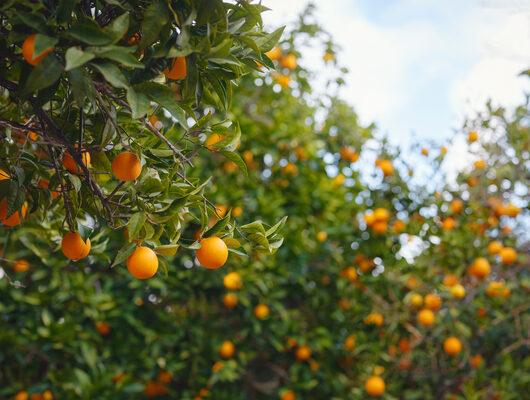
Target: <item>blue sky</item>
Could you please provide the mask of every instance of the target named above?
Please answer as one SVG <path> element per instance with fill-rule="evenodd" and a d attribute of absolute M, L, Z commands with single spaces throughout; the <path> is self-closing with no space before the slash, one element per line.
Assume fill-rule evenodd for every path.
<path fill-rule="evenodd" d="M 338 61 L 349 68 L 347 86 L 341 95 L 355 107 L 364 123 L 376 122 L 382 132 L 386 133 L 394 143 L 408 143 L 413 133 L 420 139 L 435 140 L 440 143 L 452 136 L 453 129 L 461 126 L 464 116 L 482 108 L 487 99 L 492 99 L 494 103 L 512 106 L 522 101 L 524 90 L 530 91 L 530 83 L 524 78 L 518 78 L 516 74 L 530 65 L 530 1 L 514 2 L 511 7 L 507 1 L 493 0 L 442 1 L 432 0 L 316 0 L 318 20 L 333 36 L 342 49 Z M 265 17 L 265 23 L 272 25 L 290 23 L 308 2 L 303 0 L 264 0 L 264 4 L 272 9 Z M 326 71 L 319 58 L 309 51 L 304 63 L 317 70 Z"/>

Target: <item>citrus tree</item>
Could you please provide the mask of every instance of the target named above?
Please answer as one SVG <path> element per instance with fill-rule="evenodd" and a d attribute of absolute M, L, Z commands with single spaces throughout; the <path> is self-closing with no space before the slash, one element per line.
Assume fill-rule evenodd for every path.
<path fill-rule="evenodd" d="M 178 91 L 169 97 L 184 111 L 184 127 L 173 112 L 175 105 L 160 104 L 152 97 L 144 118 L 133 118 L 129 92 L 142 93 L 142 84 L 133 80 L 134 67 L 118 66 L 129 83 L 109 100 L 116 116 L 114 139 L 126 132 L 133 140 L 119 145 L 142 160 L 140 176 L 122 185 L 112 165 L 122 148 L 74 140 L 72 152 L 88 150 L 92 161 L 88 171 L 118 214 L 115 224 L 105 218 L 104 206 L 91 191 L 87 175 L 69 172 L 60 157 L 57 171 L 48 171 L 47 201 L 6 232 L 2 260 L 7 279 L 2 279 L 1 396 L 23 399 L 80 398 L 282 399 L 409 398 L 521 398 L 529 382 L 528 251 L 525 237 L 528 177 L 528 104 L 521 105 L 513 114 L 492 107 L 465 123 L 457 136 L 465 135 L 474 158 L 453 182 L 436 178 L 451 146 L 421 149 L 422 166 L 434 179 L 418 183 L 412 175 L 415 168 L 410 154 L 400 152 L 379 135 L 374 125 L 361 126 L 354 111 L 335 94 L 342 84 L 344 71 L 337 62 L 338 49 L 315 21 L 311 6 L 276 46 L 281 30 L 269 35 L 259 32 L 261 7 L 242 2 L 222 6 L 230 24 L 223 24 L 209 2 L 189 2 L 163 3 L 172 13 L 188 15 L 190 41 L 224 31 L 232 41 L 224 57 L 208 57 L 214 46 L 196 46 L 187 54 L 176 44 L 167 63 L 148 82 Z M 90 255 L 79 263 L 70 263 L 57 251 L 62 233 L 70 230 L 63 194 L 69 194 L 79 232 L 92 227 Z M 30 158 L 39 148 L 42 133 L 33 130 L 39 137 L 18 143 L 16 134 L 9 137 L 9 148 L 27 152 L 19 158 L 21 166 L 5 163 L 3 186 L 19 179 L 17 175 L 54 158 Z M 306 69 L 300 61 L 302 42 L 322 52 L 322 66 L 334 78 L 327 83 L 325 95 L 311 86 L 317 72 Z M 140 245 L 155 250 L 168 273 L 143 281 L 147 256 L 134 250 Z M 175 57 L 186 56 L 186 76 L 164 85 L 161 75 Z M 125 38 L 145 38 L 146 3 L 138 3 L 127 10 L 140 20 Z M 111 118 L 102 109 L 86 105 L 84 133 L 96 128 L 88 121 Z M 78 68 L 106 81 L 98 66 L 102 58 L 96 55 Z M 136 59 L 147 67 L 148 49 L 157 54 L 159 42 L 153 40 Z M 147 197 L 145 175 L 170 186 L 164 192 L 156 185 Z M 224 267 L 223 245 L 213 237 L 221 237 L 232 253 Z M 6 118 L 10 134 L 15 120 L 24 127 L 23 116 Z M 96 19 L 104 8 L 92 2 L 89 14 Z M 131 262 L 127 271 L 120 263 L 140 256 L 138 271 Z M 44 110 L 62 121 L 56 104 Z M 176 23 L 176 41 L 183 40 L 182 24 Z M 171 146 L 193 162 L 187 167 Z M 203 77 L 213 74 L 225 90 Z M 100 157 L 107 157 L 106 168 L 94 163 Z M 223 94 L 232 91 L 229 104 L 224 105 Z M 87 46 L 73 43 L 81 52 L 91 52 Z M 260 221 L 281 221 L 266 227 Z M 133 173 L 136 168 L 126 167 L 120 172 Z M 58 155 L 69 150 L 59 146 Z M 227 84 L 238 77 L 237 86 Z"/>

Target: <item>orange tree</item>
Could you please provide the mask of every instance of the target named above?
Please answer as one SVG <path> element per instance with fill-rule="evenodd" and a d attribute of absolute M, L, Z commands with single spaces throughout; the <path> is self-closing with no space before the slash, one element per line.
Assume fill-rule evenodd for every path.
<path fill-rule="evenodd" d="M 10 230 L 4 246 L 4 268 L 12 284 L 2 279 L 2 395 L 41 398 L 123 398 L 246 399 L 361 398 L 383 396 L 390 398 L 520 398 L 528 381 L 528 263 L 524 248 L 524 214 L 510 202 L 526 197 L 528 152 L 528 105 L 521 106 L 513 116 L 495 108 L 466 123 L 461 134 L 469 135 L 472 151 L 485 161 L 460 174 L 454 184 L 418 186 L 409 176 L 407 159 L 378 136 L 373 126 L 362 127 L 351 108 L 331 93 L 343 82 L 332 41 L 313 21 L 310 8 L 279 46 L 247 63 L 275 66 L 270 72 L 264 67 L 242 76 L 232 94 L 231 108 L 224 113 L 216 88 L 196 102 L 197 90 L 185 91 L 192 81 L 188 60 L 188 75 L 178 83 L 181 107 L 191 106 L 197 120 L 189 130 L 173 125 L 172 107 L 162 104 L 149 123 L 194 161 L 194 167 L 186 168 L 186 181 L 173 174 L 166 181 L 179 189 L 165 194 L 183 215 L 176 228 L 166 228 L 172 218 L 153 220 L 155 212 L 139 208 L 127 221 L 130 246 L 120 232 L 101 226 L 93 232 L 88 263 L 67 265 L 63 256 L 52 252 L 49 243 L 60 239 L 50 219 L 68 220 L 65 212 L 52 208 L 36 211 L 21 226 Z M 118 259 L 125 260 L 138 239 L 170 258 L 166 274 L 144 282 L 132 278 L 123 267 L 107 268 Z M 196 249 L 195 238 L 221 232 L 232 254 L 225 267 L 214 271 L 195 267 L 195 254 L 202 265 L 214 267 L 225 262 L 224 250 L 201 254 L 208 247 L 224 246 L 214 239 L 196 252 L 177 250 L 172 241 L 153 242 L 150 229 L 176 229 L 179 246 Z M 303 42 L 321 46 L 324 67 L 336 78 L 328 83 L 326 96 L 311 92 L 314 73 L 300 66 L 298 45 Z M 142 163 L 155 162 L 153 170 L 165 178 L 162 160 L 174 154 L 157 134 L 141 148 Z M 143 179 L 141 174 L 138 183 L 119 186 L 119 203 L 128 198 L 124 190 L 131 189 L 145 207 L 150 207 L 156 194 L 142 199 L 137 186 Z M 112 169 L 116 176 L 134 174 L 136 162 L 129 168 L 88 169 L 98 180 Z M 423 166 L 437 170 L 446 152 L 434 148 Z M 61 201 L 73 173 L 60 171 L 65 178 L 51 185 Z M 117 104 L 116 129 L 133 124 L 130 113 Z M 188 181 L 209 183 L 183 200 L 178 194 Z M 81 219 L 83 226 L 104 218 L 102 207 Z M 244 39 L 235 34 L 250 55 L 257 40 L 254 32 Z M 241 2 L 237 12 L 252 16 L 263 9 Z M 228 73 L 213 60 L 202 65 L 222 76 Z M 152 272 L 132 262 L 128 269 L 134 276 Z M 116 187 L 108 180 L 98 182 L 105 194 Z M 287 215 L 283 244 L 277 233 Z M 82 240 L 74 249 L 82 255 L 88 243 Z M 10 165 L 5 175 L 11 181 L 17 170 Z M 202 34 L 191 17 L 190 33 Z M 281 222 L 273 227 L 262 226 L 260 220 Z M 206 186 L 211 203 L 200 194 Z M 81 190 L 91 183 L 81 176 Z M 202 53 L 197 46 L 187 59 Z M 92 162 L 98 152 L 89 147 Z M 262 247 L 276 254 L 263 256 Z"/>

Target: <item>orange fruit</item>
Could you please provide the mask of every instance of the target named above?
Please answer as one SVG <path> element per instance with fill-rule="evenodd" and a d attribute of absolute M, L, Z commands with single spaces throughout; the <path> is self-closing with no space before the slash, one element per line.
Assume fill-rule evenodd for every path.
<path fill-rule="evenodd" d="M 515 217 L 520 213 L 521 209 L 512 203 L 510 203 L 503 207 L 503 214 L 510 217 Z"/>
<path fill-rule="evenodd" d="M 291 163 L 287 163 L 282 169 L 282 173 L 286 175 L 290 175 L 293 176 L 297 174 L 298 172 L 298 168 L 295 164 Z"/>
<path fill-rule="evenodd" d="M 340 148 L 340 155 L 343 160 L 352 163 L 358 161 L 359 157 L 359 153 L 358 153 L 353 149 L 350 147 L 345 147 L 347 146 Z"/>
<path fill-rule="evenodd" d="M 426 148 L 422 148 L 421 150 L 421 154 L 424 156 L 428 156 L 429 154 L 429 150 Z"/>
<path fill-rule="evenodd" d="M 173 378 L 172 374 L 168 371 L 162 370 L 158 372 L 156 381 L 163 384 L 169 384 Z"/>
<path fill-rule="evenodd" d="M 433 325 L 435 322 L 435 318 L 436 320 L 434 313 L 429 309 L 425 308 L 421 310 L 420 311 L 417 316 L 417 320 L 419 324 L 425 327 L 429 327 Z"/>
<path fill-rule="evenodd" d="M 469 363 L 470 361 L 470 366 L 475 369 L 477 369 L 481 367 L 483 365 L 484 361 L 483 357 L 479 354 L 478 354 L 471 357 Z"/>
<path fill-rule="evenodd" d="M 388 209 L 384 208 L 376 208 L 374 211 L 374 217 L 376 221 L 388 221 L 390 217 L 390 213 Z"/>
<path fill-rule="evenodd" d="M 420 294 L 414 293 L 412 293 L 410 297 L 410 303 L 415 307 L 421 307 L 423 304 L 423 298 Z"/>
<path fill-rule="evenodd" d="M 373 225 L 376 221 L 375 218 L 375 214 L 374 216 L 373 212 L 367 212 L 363 217 L 366 224 L 369 226 Z"/>
<path fill-rule="evenodd" d="M 82 171 L 77 164 L 77 163 L 71 154 L 67 150 L 63 155 L 62 161 L 63 165 L 70 173 L 75 174 L 80 174 Z M 81 155 L 83 163 L 85 166 L 89 167 L 91 163 L 91 159 L 89 151 L 82 151 Z"/>
<path fill-rule="evenodd" d="M 376 221 L 376 222 L 372 224 L 372 229 L 374 233 L 379 234 L 383 234 L 387 232 L 388 228 L 388 223 L 385 221 Z"/>
<path fill-rule="evenodd" d="M 18 260 L 14 263 L 13 268 L 14 272 L 24 272 L 28 270 L 29 268 L 29 263 L 28 261 L 24 259 L 19 259 L 21 260 Z"/>
<path fill-rule="evenodd" d="M 489 243 L 487 249 L 489 255 L 495 255 L 499 254 L 503 247 L 502 243 L 498 241 L 493 241 Z"/>
<path fill-rule="evenodd" d="M 365 317 L 364 322 L 367 325 L 374 325 L 378 327 L 382 326 L 384 322 L 384 319 L 383 315 L 377 312 L 374 312 Z"/>
<path fill-rule="evenodd" d="M 382 160 L 378 160 L 377 159 L 376 164 L 382 171 L 384 176 L 387 177 L 393 175 L 394 171 L 393 163 L 389 160 L 383 159 Z"/>
<path fill-rule="evenodd" d="M 451 287 L 450 291 L 453 297 L 459 299 L 461 299 L 465 297 L 466 293 L 465 287 L 460 284 L 457 284 L 452 287 Z"/>
<path fill-rule="evenodd" d="M 275 74 L 274 77 L 275 81 L 283 88 L 288 88 L 290 83 L 290 78 L 288 75 L 280 74 Z"/>
<path fill-rule="evenodd" d="M 319 231 L 316 236 L 316 239 L 320 242 L 324 242 L 327 238 L 327 232 L 323 231 Z"/>
<path fill-rule="evenodd" d="M 201 246 L 196 252 L 196 256 L 200 264 L 204 267 L 210 269 L 216 269 L 222 266 L 226 263 L 228 256 L 228 248 L 223 240 L 215 236 L 205 238 L 200 241 Z"/>
<path fill-rule="evenodd" d="M 187 74 L 187 66 L 185 57 L 175 57 L 172 62 L 170 68 L 166 68 L 163 72 L 165 76 L 169 79 L 174 80 L 180 80 L 186 78 Z"/>
<path fill-rule="evenodd" d="M 400 233 L 404 231 L 406 227 L 406 225 L 404 221 L 397 219 L 399 220 L 394 221 L 392 228 L 395 233 Z"/>
<path fill-rule="evenodd" d="M 302 345 L 297 348 L 297 349 L 295 353 L 295 356 L 298 361 L 306 361 L 310 359 L 312 352 L 310 348 L 306 345 Z"/>
<path fill-rule="evenodd" d="M 232 209 L 232 216 L 234 217 L 238 217 L 242 215 L 243 214 L 243 210 L 242 207 L 238 206 L 237 206 Z"/>
<path fill-rule="evenodd" d="M 453 357 L 457 355 L 461 352 L 462 348 L 462 345 L 459 339 L 455 337 L 448 337 L 448 338 L 444 340 L 443 346 L 444 350 L 449 356 Z"/>
<path fill-rule="evenodd" d="M 114 159 L 112 163 L 112 171 L 114 175 L 118 180 L 123 181 L 133 181 L 138 178 L 141 173 L 142 167 L 139 159 L 136 154 L 128 151 L 124 151 L 117 155 Z"/>
<path fill-rule="evenodd" d="M 88 256 L 90 251 L 91 247 L 90 239 L 87 238 L 86 243 L 78 232 L 67 232 L 63 237 L 61 243 L 61 249 L 64 255 L 69 259 L 73 261 L 80 260 Z"/>
<path fill-rule="evenodd" d="M 45 390 L 47 391 L 44 391 L 42 395 L 43 399 L 44 400 L 53 400 L 53 395 L 51 391 L 49 390 Z"/>
<path fill-rule="evenodd" d="M 461 212 L 463 209 L 464 204 L 462 200 L 458 199 L 454 199 L 450 204 L 450 208 L 452 212 L 456 214 Z"/>
<path fill-rule="evenodd" d="M 281 57 L 282 53 L 280 48 L 278 47 L 274 47 L 273 49 L 265 53 L 269 59 L 273 60 L 273 61 L 277 60 Z"/>
<path fill-rule="evenodd" d="M 375 375 L 370 377 L 365 381 L 365 390 L 368 395 L 372 397 L 378 397 L 384 394 L 385 390 L 385 383 L 383 379 L 380 377 Z"/>
<path fill-rule="evenodd" d="M 280 400 L 296 400 L 296 395 L 294 391 L 292 390 L 285 390 L 281 395 Z"/>
<path fill-rule="evenodd" d="M 454 218 L 450 217 L 448 217 L 443 220 L 442 221 L 442 228 L 444 231 L 448 231 L 452 230 L 456 226 L 456 222 Z"/>
<path fill-rule="evenodd" d="M 222 141 L 225 137 L 222 135 L 216 133 L 212 133 L 206 140 L 204 143 L 207 148 L 211 151 L 214 151 L 219 150 L 214 146 L 218 143 Z"/>
<path fill-rule="evenodd" d="M 36 65 L 50 53 L 53 51 L 53 47 L 45 49 L 42 53 L 35 57 L 35 42 L 36 34 L 31 34 L 33 35 L 28 36 L 23 43 L 22 48 L 22 54 L 27 63 L 34 66 Z"/>
<path fill-rule="evenodd" d="M 242 288 L 242 280 L 240 274 L 236 272 L 229 272 L 223 279 L 224 287 L 229 290 L 237 290 Z"/>
<path fill-rule="evenodd" d="M 351 351 L 352 351 L 355 349 L 356 341 L 356 336 L 354 335 L 350 335 L 348 336 L 347 336 L 344 342 L 344 346 L 346 350 Z"/>
<path fill-rule="evenodd" d="M 441 307 L 442 301 L 441 299 L 438 295 L 434 294 L 427 294 L 424 299 L 425 307 L 433 311 L 438 311 Z"/>
<path fill-rule="evenodd" d="M 345 278 L 352 283 L 356 281 L 358 276 L 356 269 L 353 267 L 345 267 L 340 273 L 341 277 L 343 277 Z"/>
<path fill-rule="evenodd" d="M 29 395 L 27 391 L 23 390 L 21 391 L 20 391 L 15 395 L 14 400 L 27 400 L 29 399 Z"/>
<path fill-rule="evenodd" d="M 265 319 L 269 316 L 270 312 L 269 307 L 265 304 L 261 303 L 257 305 L 256 305 L 254 309 L 254 313 L 255 317 L 261 320 Z"/>
<path fill-rule="evenodd" d="M 162 396 L 166 394 L 167 394 L 167 389 L 165 385 L 155 381 L 149 380 L 145 385 L 144 389 L 144 393 L 148 398 L 152 398 Z"/>
<path fill-rule="evenodd" d="M 476 259 L 475 260 L 468 269 L 468 273 L 473 276 L 479 279 L 483 279 L 489 275 L 491 271 L 491 267 L 489 262 L 486 258 L 480 257 Z"/>
<path fill-rule="evenodd" d="M 153 277 L 156 273 L 158 269 L 158 259 L 156 254 L 153 250 L 148 247 L 142 246 L 138 246 L 128 258 L 126 263 L 129 273 L 138 279 L 144 280 Z"/>
<path fill-rule="evenodd" d="M 487 164 L 486 164 L 485 160 L 481 159 L 474 161 L 474 165 L 475 169 L 482 169 L 486 168 Z"/>
<path fill-rule="evenodd" d="M 411 349 L 411 345 L 409 339 L 405 338 L 401 338 L 403 339 L 400 339 L 398 344 L 401 352 L 406 353 L 410 351 Z"/>
<path fill-rule="evenodd" d="M 279 62 L 281 66 L 290 70 L 294 70 L 297 66 L 297 59 L 295 55 L 291 53 L 288 54 L 284 56 L 282 56 L 279 60 Z"/>
<path fill-rule="evenodd" d="M 234 293 L 228 293 L 224 295 L 223 299 L 223 303 L 227 308 L 231 309 L 237 306 L 238 302 L 238 296 Z"/>
<path fill-rule="evenodd" d="M 96 329 L 100 335 L 105 336 L 107 336 L 110 332 L 110 325 L 106 322 L 102 321 L 98 321 L 97 323 L 96 321 Z"/>
<path fill-rule="evenodd" d="M 443 282 L 444 286 L 448 287 L 452 287 L 459 283 L 458 277 L 456 275 L 452 274 L 448 274 L 444 276 Z"/>
<path fill-rule="evenodd" d="M 510 265 L 514 263 L 517 259 L 517 253 L 514 248 L 508 247 L 504 247 L 500 250 L 499 255 L 502 263 L 506 265 Z"/>
<path fill-rule="evenodd" d="M 27 213 L 28 205 L 26 202 L 22 205 L 20 210 L 15 212 L 9 216 L 7 215 L 8 207 L 7 199 L 4 198 L 0 203 L 0 223 L 6 226 L 13 227 L 19 225 L 25 217 Z"/>
<path fill-rule="evenodd" d="M 224 341 L 221 345 L 219 349 L 219 353 L 221 357 L 226 359 L 230 358 L 234 355 L 235 351 L 235 347 L 233 343 L 230 341 Z"/>

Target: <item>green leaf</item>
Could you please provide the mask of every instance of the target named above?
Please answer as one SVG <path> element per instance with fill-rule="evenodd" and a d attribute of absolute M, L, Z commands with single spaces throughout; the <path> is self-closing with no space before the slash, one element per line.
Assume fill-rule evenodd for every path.
<path fill-rule="evenodd" d="M 94 21 L 90 20 L 86 20 L 73 26 L 73 27 L 66 31 L 66 34 L 75 39 L 81 42 L 85 43 L 89 45 L 98 46 L 107 45 L 113 43 L 113 38 L 103 31 Z"/>
<path fill-rule="evenodd" d="M 81 50 L 81 48 L 77 47 L 70 47 L 65 54 L 65 58 L 66 62 L 65 71 L 69 71 L 78 67 L 95 58 L 95 54 Z"/>
<path fill-rule="evenodd" d="M 179 123 L 182 127 L 187 128 L 186 112 L 178 105 L 174 92 L 167 86 L 153 82 L 148 82 L 140 84 L 134 86 L 135 90 L 146 95 L 151 101 L 155 102 L 169 111 L 172 115 Z"/>
<path fill-rule="evenodd" d="M 244 161 L 239 154 L 234 152 L 223 150 L 222 150 L 218 152 L 223 155 L 225 157 L 233 162 L 248 176 L 248 172 L 246 163 Z"/>
<path fill-rule="evenodd" d="M 160 0 L 155 0 L 150 3 L 144 14 L 141 27 L 142 37 L 138 46 L 142 49 L 154 43 L 158 38 L 162 29 L 168 22 L 169 11 L 164 3 Z"/>
<path fill-rule="evenodd" d="M 79 107 L 83 107 L 85 100 L 87 97 L 91 98 L 93 94 L 93 89 L 92 82 L 88 78 L 85 72 L 81 69 L 75 69 L 68 72 L 68 78 L 74 98 Z"/>
<path fill-rule="evenodd" d="M 133 252 L 137 245 L 136 243 L 129 243 L 121 247 L 111 265 L 111 268 L 121 263 L 127 259 Z"/>
<path fill-rule="evenodd" d="M 129 220 L 127 227 L 128 232 L 129 240 L 130 241 L 137 239 L 143 225 L 144 225 L 146 220 L 146 216 L 145 212 L 137 212 L 132 215 Z"/>
<path fill-rule="evenodd" d="M 46 50 L 50 48 L 52 48 L 58 43 L 58 39 L 53 37 L 48 36 L 41 34 L 36 34 L 35 38 L 34 53 L 34 57 L 38 57 L 39 56 Z"/>
<path fill-rule="evenodd" d="M 178 250 L 179 246 L 178 244 L 172 244 L 168 245 L 161 245 L 154 248 L 154 251 L 158 254 L 165 256 L 174 256 Z"/>
<path fill-rule="evenodd" d="M 131 109 L 132 114 L 132 118 L 135 119 L 141 118 L 146 115 L 150 108 L 149 98 L 143 94 L 136 91 L 131 87 L 127 91 L 127 101 Z"/>
<path fill-rule="evenodd" d="M 60 0 L 55 13 L 57 22 L 61 24 L 68 22 L 72 19 L 72 14 L 74 10 L 77 0 Z"/>
<path fill-rule="evenodd" d="M 28 77 L 23 92 L 26 95 L 53 85 L 60 77 L 63 71 L 63 67 L 54 55 L 49 56 L 44 58 L 32 71 Z"/>
<path fill-rule="evenodd" d="M 109 59 L 117 62 L 125 66 L 133 68 L 145 68 L 144 64 L 140 63 L 137 59 L 131 52 L 134 52 L 134 48 L 120 46 L 111 45 L 103 47 L 91 47 L 87 48 L 87 51 L 94 53 L 97 57 Z"/>
<path fill-rule="evenodd" d="M 116 43 L 121 40 L 128 31 L 129 23 L 129 14 L 130 13 L 126 12 L 116 18 L 108 25 L 103 30 L 107 35 L 113 39 L 112 43 Z"/>
<path fill-rule="evenodd" d="M 285 28 L 285 26 L 283 26 L 270 33 L 263 37 L 256 39 L 256 42 L 262 52 L 266 52 L 271 50 L 272 48 L 276 46 L 282 35 Z"/>
<path fill-rule="evenodd" d="M 100 64 L 92 63 L 93 66 L 102 74 L 106 81 L 110 83 L 113 87 L 127 89 L 129 88 L 129 84 L 127 80 L 119 68 L 113 64 L 109 63 Z"/>

